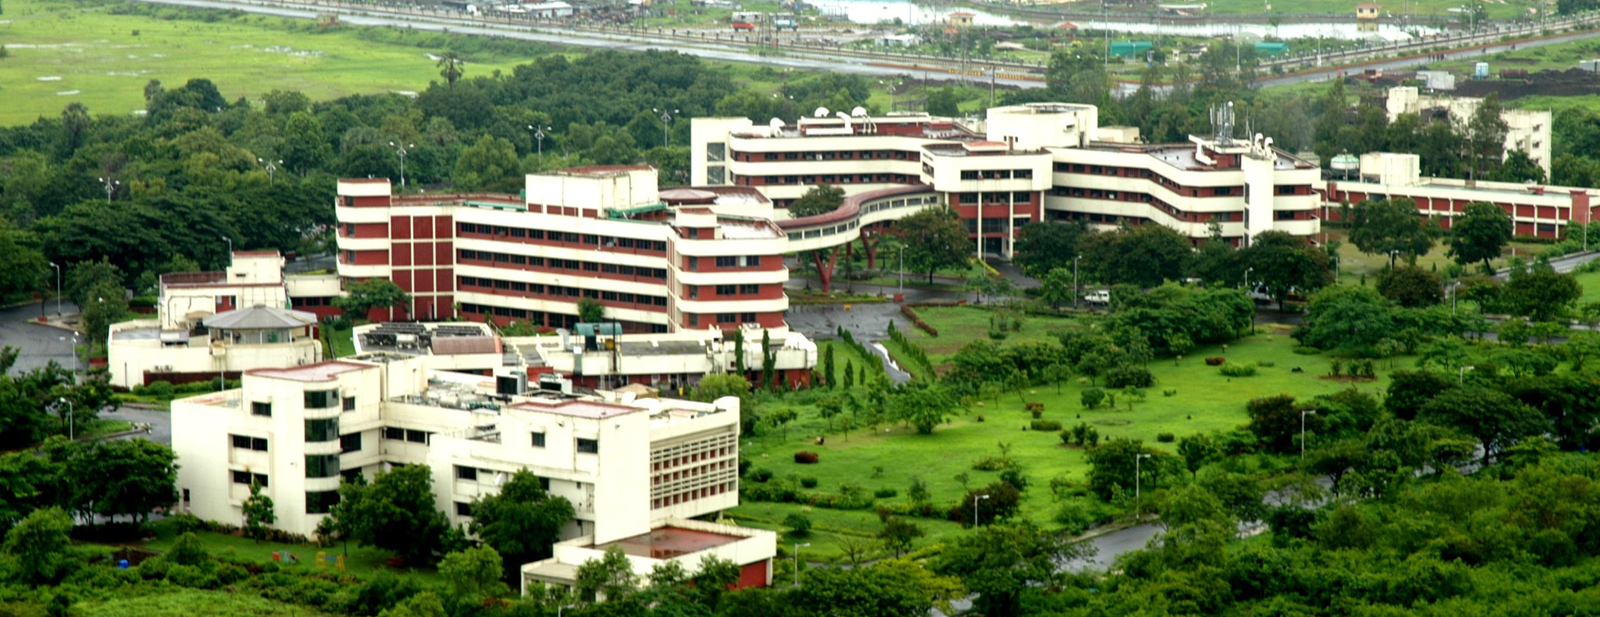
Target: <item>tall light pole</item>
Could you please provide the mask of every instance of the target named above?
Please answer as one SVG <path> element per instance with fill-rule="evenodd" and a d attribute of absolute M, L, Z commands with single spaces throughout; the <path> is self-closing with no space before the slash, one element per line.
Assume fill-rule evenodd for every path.
<path fill-rule="evenodd" d="M 811 543 L 795 543 L 793 552 L 795 576 L 795 585 L 799 586 L 799 575 L 800 569 L 799 562 L 799 549 L 802 547 L 810 547 Z"/>
<path fill-rule="evenodd" d="M 1081 291 L 1079 287 L 1078 270 L 1078 263 L 1082 256 L 1080 254 L 1073 257 L 1073 300 L 1074 298 L 1073 306 L 1075 310 L 1079 308 L 1079 303 L 1081 296 Z"/>
<path fill-rule="evenodd" d="M 231 237 L 225 235 L 220 237 L 225 240 L 228 244 L 230 260 L 230 265 L 233 252 L 233 245 Z"/>
<path fill-rule="evenodd" d="M 258 157 L 258 163 L 262 164 L 265 170 L 269 175 L 269 184 L 273 183 L 275 179 L 275 173 L 277 170 L 279 165 L 283 164 L 283 160 L 269 160 Z"/>
<path fill-rule="evenodd" d="M 543 163 L 542 156 L 542 140 L 548 136 L 545 132 L 546 129 L 550 129 L 553 127 L 539 127 L 535 125 L 529 125 L 528 128 L 534 131 L 533 137 L 536 139 L 537 145 L 539 163 L 541 171 Z"/>
<path fill-rule="evenodd" d="M 979 515 L 978 506 L 980 500 L 986 500 L 990 499 L 990 494 L 983 494 L 981 495 L 974 495 L 973 500 L 973 508 L 974 512 L 973 525 L 975 529 L 978 525 L 978 519 Z"/>
<path fill-rule="evenodd" d="M 1466 372 L 1470 371 L 1475 370 L 1475 366 L 1464 366 L 1460 368 L 1458 375 L 1458 385 L 1464 385 L 1464 376 Z"/>
<path fill-rule="evenodd" d="M 75 409 L 72 401 L 66 399 L 63 397 L 58 399 L 58 405 L 61 403 L 65 403 L 69 408 L 69 440 L 75 440 Z"/>
<path fill-rule="evenodd" d="M 79 361 L 77 349 L 78 337 L 79 333 L 73 330 L 70 349 L 74 361 L 73 364 L 73 373 L 75 376 L 78 371 Z M 64 342 L 68 341 L 66 336 L 62 336 L 57 338 L 58 340 Z"/>
<path fill-rule="evenodd" d="M 388 144 L 395 148 L 400 160 L 402 192 L 406 188 L 405 165 L 405 161 L 410 148 L 415 148 L 414 144 L 400 144 L 392 141 Z"/>
<path fill-rule="evenodd" d="M 673 114 L 678 114 L 681 110 L 675 109 L 667 110 L 663 108 L 662 109 L 652 108 L 652 111 L 660 114 L 660 118 L 663 124 L 663 147 L 669 146 L 669 137 L 668 130 L 670 122 L 673 120 Z"/>
<path fill-rule="evenodd" d="M 1146 453 L 1136 454 L 1135 463 L 1136 461 L 1136 471 L 1135 475 L 1136 485 L 1136 506 L 1137 508 L 1137 503 L 1140 499 L 1141 489 L 1141 479 L 1140 462 L 1144 459 L 1149 458 L 1152 456 Z"/>
<path fill-rule="evenodd" d="M 1244 287 L 1251 304 L 1252 309 L 1251 318 L 1251 323 L 1252 335 L 1255 335 L 1255 323 L 1256 303 L 1255 296 L 1250 294 L 1254 293 L 1249 282 L 1249 273 L 1253 271 L 1253 267 L 1248 267 L 1244 273 Z"/>
<path fill-rule="evenodd" d="M 902 295 L 904 292 L 904 277 L 903 254 L 905 246 L 903 244 L 898 247 L 899 264 L 898 262 L 899 282 L 899 291 Z"/>
<path fill-rule="evenodd" d="M 121 185 L 120 181 L 115 180 L 109 176 L 97 178 L 103 184 L 103 188 L 106 194 L 108 203 L 111 203 L 112 199 L 117 187 Z"/>
<path fill-rule="evenodd" d="M 57 312 L 58 318 L 62 316 L 61 293 L 61 268 L 58 264 L 51 262 L 48 264 L 55 269 L 57 276 Z"/>
<path fill-rule="evenodd" d="M 1315 415 L 1318 411 L 1314 409 L 1310 409 L 1308 410 L 1302 410 L 1300 416 L 1301 421 L 1300 450 L 1300 458 L 1303 462 L 1305 451 L 1305 441 L 1306 423 L 1305 419 L 1306 415 Z"/>

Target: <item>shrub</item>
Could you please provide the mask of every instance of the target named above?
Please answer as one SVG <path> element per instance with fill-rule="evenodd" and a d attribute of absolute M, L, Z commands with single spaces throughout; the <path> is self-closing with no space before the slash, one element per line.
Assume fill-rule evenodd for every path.
<path fill-rule="evenodd" d="M 897 489 L 891 488 L 881 488 L 874 491 L 874 497 L 887 499 L 896 497 L 898 493 Z"/>
<path fill-rule="evenodd" d="M 1164 389 L 1162 392 L 1164 397 L 1169 397 L 1173 396 L 1177 393 L 1177 389 Z"/>
<path fill-rule="evenodd" d="M 1042 418 L 1042 412 L 1038 410 L 1033 410 L 1031 413 L 1032 418 L 1037 419 Z"/>
<path fill-rule="evenodd" d="M 937 330 L 922 320 L 915 311 L 910 304 L 903 304 L 901 307 L 901 312 L 912 321 L 915 326 L 923 330 L 933 337 L 938 337 L 939 335 Z"/>
<path fill-rule="evenodd" d="M 819 461 L 819 455 L 813 452 L 805 451 L 794 453 L 794 461 L 798 464 L 817 464 Z"/>
<path fill-rule="evenodd" d="M 1092 409 L 1096 407 L 1105 399 L 1106 395 L 1104 391 L 1098 388 L 1090 388 L 1083 391 L 1079 397 L 1084 408 Z"/>
<path fill-rule="evenodd" d="M 1036 419 L 1031 422 L 1030 426 L 1031 430 L 1040 431 L 1057 431 L 1061 430 L 1061 424 L 1059 421 L 1051 420 L 1042 420 Z"/>
<path fill-rule="evenodd" d="M 1161 443 L 1170 443 L 1174 442 L 1176 438 L 1174 434 L 1169 432 L 1163 432 L 1157 434 L 1156 440 Z"/>
<path fill-rule="evenodd" d="M 809 535 L 812 525 L 811 519 L 800 513 L 791 513 L 784 518 L 783 524 L 790 529 L 791 535 L 800 536 Z"/>
<path fill-rule="evenodd" d="M 1224 357 L 1208 357 L 1204 360 L 1206 365 L 1211 366 L 1218 366 L 1222 365 L 1226 361 Z"/>
<path fill-rule="evenodd" d="M 1254 376 L 1256 373 L 1256 367 L 1251 365 L 1232 363 L 1227 363 L 1222 366 L 1221 371 L 1222 374 L 1230 377 L 1243 377 Z"/>
<path fill-rule="evenodd" d="M 810 489 L 814 489 L 818 484 L 818 479 L 811 477 L 805 477 L 800 479 L 800 484 L 805 488 Z"/>
<path fill-rule="evenodd" d="M 756 469 L 751 474 L 752 479 L 760 483 L 766 483 L 771 479 L 773 475 L 771 471 L 764 469 Z"/>
<path fill-rule="evenodd" d="M 1300 345 L 1292 348 L 1292 352 L 1298 355 L 1317 355 L 1322 352 L 1318 348 L 1302 345 Z"/>
<path fill-rule="evenodd" d="M 985 421 L 985 419 L 983 415 L 978 415 L 975 417 L 975 421 L 981 423 Z"/>
<path fill-rule="evenodd" d="M 174 531 L 179 535 L 192 532 L 204 530 L 208 527 L 207 523 L 194 514 L 186 512 L 181 512 L 168 517 L 172 522 Z"/>
<path fill-rule="evenodd" d="M 977 460 L 973 463 L 972 468 L 979 471 L 1000 471 L 1006 469 L 1013 468 L 1017 465 L 1013 460 L 1003 457 L 988 456 Z"/>
<path fill-rule="evenodd" d="M 1031 412 L 1042 412 L 1045 408 L 1044 403 L 1040 402 L 1027 402 L 1025 405 L 1025 409 Z"/>
<path fill-rule="evenodd" d="M 1140 366 L 1123 366 L 1107 372 L 1105 376 L 1105 384 L 1107 388 L 1119 389 L 1128 387 L 1141 388 L 1150 387 L 1154 380 L 1152 373 L 1147 368 Z"/>
<path fill-rule="evenodd" d="M 1257 361 L 1256 366 L 1267 368 L 1275 367 L 1275 362 L 1262 360 L 1264 361 Z"/>

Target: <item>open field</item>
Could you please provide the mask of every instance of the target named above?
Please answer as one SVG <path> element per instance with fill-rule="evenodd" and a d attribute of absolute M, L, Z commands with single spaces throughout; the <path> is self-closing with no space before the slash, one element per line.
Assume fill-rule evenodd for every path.
<path fill-rule="evenodd" d="M 1592 302 L 1600 302 L 1600 272 L 1585 272 L 1573 274 L 1582 287 L 1583 293 L 1578 302 L 1579 305 Z"/>
<path fill-rule="evenodd" d="M 997 314 L 984 306 L 928 306 L 913 308 L 924 321 L 938 330 L 940 336 L 934 337 L 904 320 L 898 324 L 909 338 L 922 347 L 935 365 L 941 364 L 967 344 L 976 341 L 989 341 L 990 318 Z M 1057 343 L 1057 334 L 1075 324 L 1071 319 L 1057 319 L 1019 315 L 1023 318 L 1022 328 L 1016 332 L 1008 332 L 1005 339 L 994 342 L 1004 345 L 1027 343 Z"/>
<path fill-rule="evenodd" d="M 418 35 L 417 41 L 438 40 L 438 48 L 368 41 L 349 28 L 318 31 L 311 22 L 252 16 L 212 23 L 111 13 L 122 4 L 71 4 L 49 0 L 9 0 L 0 23 L 0 44 L 6 45 L 10 55 L 0 61 L 0 95 L 7 103 L 0 106 L 0 124 L 21 124 L 42 116 L 56 116 L 67 103 L 81 102 L 94 114 L 122 114 L 144 109 L 143 88 L 152 79 L 174 88 L 193 78 L 211 79 L 226 97 L 255 99 L 272 90 L 298 90 L 317 100 L 353 94 L 395 91 L 416 92 L 441 78 L 430 55 L 449 47 L 451 36 L 434 34 Z M 528 43 L 526 55 L 467 64 L 467 76 L 508 69 L 544 53 L 544 48 Z"/>
<path fill-rule="evenodd" d="M 251 594 L 237 594 L 232 592 L 178 588 L 148 595 L 124 597 L 103 601 L 87 601 L 74 604 L 71 615 L 83 617 L 120 617 L 137 614 L 142 617 L 189 617 L 197 615 L 225 615 L 263 617 L 322 617 L 330 614 L 300 605 L 282 603 Z"/>
<path fill-rule="evenodd" d="M 1317 14 L 1354 16 L 1354 3 L 1337 0 L 1302 0 L 1293 2 L 1265 0 L 1218 0 L 1207 4 L 1206 12 L 1221 14 L 1261 14 L 1264 10 L 1268 14 Z M 1449 10 L 1463 5 L 1457 0 L 1411 0 L 1403 3 L 1385 2 L 1381 11 L 1386 15 L 1409 15 L 1418 17 L 1433 16 L 1455 16 Z M 1537 3 L 1530 0 L 1503 0 L 1483 3 L 1490 19 L 1512 19 L 1525 16 Z"/>
<path fill-rule="evenodd" d="M 1021 400 L 1013 391 L 976 403 L 927 436 L 901 425 L 881 426 L 871 432 L 852 430 L 848 437 L 829 428 L 810 406 L 795 405 L 801 416 L 783 431 L 764 428 L 759 435 L 746 436 L 743 450 L 753 469 L 766 469 L 778 477 L 816 478 L 817 491 L 835 493 L 842 482 L 859 485 L 867 490 L 894 489 L 900 493 L 879 503 L 903 501 L 913 476 L 927 482 L 933 503 L 949 509 L 966 491 L 958 475 L 967 474 L 966 487 L 980 487 L 996 480 L 999 473 L 972 470 L 974 460 L 1000 454 L 997 443 L 1006 442 L 1032 485 L 1023 498 L 1022 516 L 1051 526 L 1056 506 L 1045 484 L 1059 476 L 1082 482 L 1088 469 L 1081 448 L 1063 446 L 1057 432 L 1030 432 L 1023 399 L 1045 404 L 1044 419 L 1060 421 L 1066 428 L 1083 421 L 1098 429 L 1103 438 L 1126 437 L 1175 452 L 1175 443 L 1156 443 L 1159 433 L 1188 434 L 1232 429 L 1246 423 L 1245 403 L 1252 398 L 1287 393 L 1306 398 L 1354 387 L 1373 393 L 1387 387 L 1387 364 L 1381 367 L 1379 380 L 1352 384 L 1327 378 L 1330 358 L 1322 355 L 1296 355 L 1285 327 L 1263 326 L 1258 335 L 1237 341 L 1226 350 L 1216 346 L 1197 349 L 1183 361 L 1157 360 L 1149 365 L 1157 380 L 1144 401 L 1131 403 L 1119 393 L 1116 408 L 1083 409 L 1079 398 L 1086 386 L 1073 381 L 1058 389 L 1048 385 L 1031 388 Z M 882 527 L 871 511 L 836 511 L 790 504 L 746 503 L 732 511 L 732 515 L 760 519 L 749 524 L 776 529 L 789 512 L 805 511 L 816 524 L 859 533 L 874 533 Z M 983 337 L 987 321 L 978 307 L 923 312 L 923 319 L 943 332 L 973 328 Z M 1007 345 L 1033 337 L 1049 340 L 1048 332 L 1069 326 L 1067 321 L 1031 316 L 1022 333 L 1006 339 Z M 1257 377 L 1227 378 L 1202 358 L 1221 355 L 1233 362 L 1259 365 Z M 930 534 L 916 545 L 925 547 L 961 530 L 947 522 L 916 519 Z M 829 536 L 811 549 L 817 558 L 838 558 L 838 540 Z M 813 466 L 794 463 L 793 453 L 804 450 L 818 452 L 821 461 Z M 822 446 L 814 443 L 820 434 L 827 439 Z M 975 318 L 984 325 L 970 326 Z"/>
<path fill-rule="evenodd" d="M 1338 251 L 1340 259 L 1340 283 L 1358 284 L 1362 275 L 1366 274 L 1368 284 L 1376 284 L 1376 278 L 1388 265 L 1388 256 L 1363 253 L 1348 241 L 1348 229 L 1325 228 L 1327 239 L 1342 242 Z M 1493 261 L 1495 268 L 1505 267 L 1511 257 L 1519 257 L 1528 260 L 1534 259 L 1550 245 L 1515 241 L 1508 244 L 1502 257 Z M 1428 253 L 1417 259 L 1417 265 L 1424 268 L 1441 271 L 1455 262 L 1448 254 L 1449 246 L 1441 242 Z M 1473 265 L 1472 273 L 1478 273 L 1479 265 Z"/>
<path fill-rule="evenodd" d="M 329 556 L 345 554 L 346 546 L 340 545 L 324 549 L 308 544 L 292 544 L 257 541 L 239 536 L 210 532 L 195 532 L 212 555 L 235 561 L 265 565 L 273 561 L 272 552 L 291 553 L 299 560 L 299 565 L 291 565 L 279 560 L 281 568 L 303 571 L 316 571 L 314 560 L 320 550 Z M 417 577 L 420 582 L 442 582 L 433 568 L 396 568 L 388 566 L 386 562 L 392 555 L 386 551 L 368 547 L 359 547 L 353 543 L 348 546 L 345 571 L 350 575 L 366 577 L 385 571 L 404 576 Z M 148 526 L 157 533 L 157 538 L 138 546 L 157 551 L 164 551 L 170 548 L 178 536 L 169 520 L 155 521 Z M 324 571 L 333 571 L 330 564 Z"/>

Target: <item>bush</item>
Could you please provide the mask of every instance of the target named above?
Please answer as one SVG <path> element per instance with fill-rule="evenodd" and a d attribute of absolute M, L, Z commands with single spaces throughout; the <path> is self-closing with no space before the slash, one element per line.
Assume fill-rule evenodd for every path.
<path fill-rule="evenodd" d="M 1204 359 L 1206 365 L 1211 366 L 1218 366 L 1223 365 L 1225 361 L 1225 357 L 1208 357 Z"/>
<path fill-rule="evenodd" d="M 176 391 L 176 387 L 169 381 L 159 380 L 143 386 L 136 386 L 133 390 L 135 395 L 146 396 L 151 396 L 160 399 L 172 399 Z"/>
<path fill-rule="evenodd" d="M 1118 389 L 1129 387 L 1140 388 L 1146 388 L 1151 386 L 1154 380 L 1152 373 L 1147 368 L 1140 366 L 1123 366 L 1107 372 L 1105 376 L 1105 384 L 1107 388 Z"/>
<path fill-rule="evenodd" d="M 1233 377 L 1243 377 L 1254 376 L 1257 368 L 1253 365 L 1249 365 L 1233 363 L 1225 363 L 1221 369 L 1221 373 L 1226 376 Z"/>
<path fill-rule="evenodd" d="M 874 496 L 883 499 L 895 498 L 898 494 L 897 489 L 891 488 L 881 488 L 874 491 Z"/>
<path fill-rule="evenodd" d="M 1169 397 L 1173 396 L 1177 394 L 1177 389 L 1164 389 L 1162 392 L 1164 397 Z"/>
<path fill-rule="evenodd" d="M 1035 410 L 1031 411 L 1032 418 L 1037 419 L 1042 418 L 1042 412 L 1039 410 Z"/>
<path fill-rule="evenodd" d="M 751 478 L 758 483 L 767 483 L 773 476 L 771 471 L 764 469 L 756 469 L 751 474 Z"/>
<path fill-rule="evenodd" d="M 1264 361 L 1257 361 L 1255 366 L 1266 368 L 1270 368 L 1275 367 L 1275 362 L 1262 360 Z"/>
<path fill-rule="evenodd" d="M 1017 463 L 1009 458 L 990 456 L 976 460 L 973 464 L 972 469 L 980 471 L 999 471 L 1016 467 Z"/>
<path fill-rule="evenodd" d="M 939 337 L 938 331 L 920 318 L 910 304 L 903 304 L 901 307 L 901 312 L 912 321 L 915 326 L 927 332 L 931 337 Z"/>
<path fill-rule="evenodd" d="M 812 523 L 809 518 L 800 513 L 791 513 L 784 518 L 783 524 L 790 529 L 791 535 L 801 536 L 808 535 L 812 527 Z"/>
<path fill-rule="evenodd" d="M 1079 397 L 1084 408 L 1092 409 L 1098 406 L 1106 397 L 1105 392 L 1098 388 L 1090 388 L 1083 391 Z"/>
<path fill-rule="evenodd" d="M 1322 352 L 1318 348 L 1302 345 L 1300 345 L 1292 348 L 1292 352 L 1298 355 L 1317 355 Z"/>
<path fill-rule="evenodd" d="M 1169 432 L 1163 432 L 1157 434 L 1156 440 L 1161 443 L 1170 443 L 1174 442 L 1176 438 L 1174 434 Z"/>
<path fill-rule="evenodd" d="M 181 512 L 168 517 L 172 522 L 175 533 L 179 535 L 192 532 L 206 530 L 208 526 L 207 523 L 194 514 L 186 512 Z"/>
<path fill-rule="evenodd" d="M 794 461 L 798 464 L 817 464 L 819 461 L 819 455 L 813 452 L 805 451 L 794 453 Z"/>
<path fill-rule="evenodd" d="M 805 477 L 800 479 L 801 486 L 807 489 L 814 489 L 818 484 L 818 480 L 813 477 Z"/>
<path fill-rule="evenodd" d="M 1030 426 L 1031 430 L 1040 431 L 1058 431 L 1063 427 L 1059 421 L 1051 420 L 1038 420 L 1036 419 L 1031 422 Z"/>
<path fill-rule="evenodd" d="M 1044 403 L 1040 402 L 1027 402 L 1025 405 L 1025 409 L 1030 412 L 1041 413 L 1044 411 L 1045 407 Z M 1039 417 L 1036 414 L 1035 417 Z"/>

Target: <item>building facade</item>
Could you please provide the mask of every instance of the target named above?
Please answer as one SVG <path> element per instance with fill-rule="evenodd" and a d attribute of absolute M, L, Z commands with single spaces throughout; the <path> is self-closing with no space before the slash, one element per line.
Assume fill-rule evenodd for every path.
<path fill-rule="evenodd" d="M 1501 118 L 1506 124 L 1507 130 L 1503 147 L 1506 155 L 1519 149 L 1542 168 L 1547 178 L 1551 177 L 1553 164 L 1552 145 L 1553 113 L 1549 110 L 1502 109 Z M 1422 115 L 1424 120 L 1452 122 L 1456 127 L 1465 126 L 1483 101 L 1478 98 L 1441 96 L 1420 94 L 1418 88 L 1411 86 L 1389 88 L 1385 106 L 1391 123 L 1400 115 L 1408 113 Z"/>
<path fill-rule="evenodd" d="M 1550 185 L 1461 180 L 1423 177 L 1419 172 L 1420 160 L 1418 155 L 1401 153 L 1367 153 L 1360 158 L 1360 178 L 1353 180 L 1329 180 L 1324 190 L 1328 220 L 1339 220 L 1341 204 L 1373 200 L 1404 198 L 1414 201 L 1420 215 L 1431 219 L 1444 229 L 1449 229 L 1455 218 L 1463 214 L 1467 205 L 1474 203 L 1489 203 L 1500 207 L 1512 219 L 1515 235 L 1548 238 L 1564 237 L 1568 224 L 1584 224 L 1592 220 L 1591 189 Z"/>
<path fill-rule="evenodd" d="M 180 508 L 210 521 L 239 522 L 252 483 L 273 499 L 278 529 L 309 536 L 337 501 L 340 479 L 373 475 L 400 465 L 427 465 L 432 472 L 436 505 L 454 525 L 470 523 L 472 500 L 494 493 L 512 473 L 527 469 L 538 476 L 550 494 L 568 499 L 576 510 L 562 537 L 602 545 L 648 534 L 670 522 L 722 511 L 738 503 L 739 399 L 731 397 L 707 403 L 618 395 L 581 395 L 517 387 L 510 393 L 496 378 L 427 369 L 423 358 L 377 354 L 292 368 L 246 371 L 240 388 L 173 402 L 173 445 L 182 463 L 179 473 Z M 741 565 L 769 572 L 774 546 L 771 536 L 725 529 L 720 533 L 763 538 L 764 556 L 746 551 Z"/>

